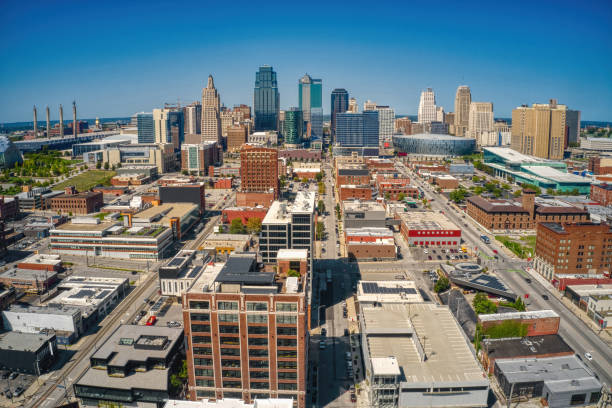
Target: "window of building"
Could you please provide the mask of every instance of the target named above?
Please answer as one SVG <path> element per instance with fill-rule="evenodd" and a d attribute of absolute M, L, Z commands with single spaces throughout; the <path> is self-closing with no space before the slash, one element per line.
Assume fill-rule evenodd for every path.
<path fill-rule="evenodd" d="M 189 303 L 189 307 L 192 309 L 209 309 L 209 301 L 190 301 Z"/>
<path fill-rule="evenodd" d="M 209 325 L 197 324 L 192 324 L 191 327 L 192 332 L 210 332 L 210 327 Z"/>
<path fill-rule="evenodd" d="M 213 362 L 212 359 L 208 358 L 194 358 L 194 365 L 199 366 L 212 366 Z"/>
<path fill-rule="evenodd" d="M 297 340 L 295 339 L 287 339 L 281 338 L 283 339 L 277 339 L 277 346 L 282 347 L 296 347 L 297 345 Z"/>
<path fill-rule="evenodd" d="M 220 354 L 226 356 L 240 356 L 240 349 L 238 348 L 220 348 Z"/>
<path fill-rule="evenodd" d="M 268 309 L 268 303 L 266 302 L 246 302 L 246 307 L 247 311 L 267 311 Z"/>
<path fill-rule="evenodd" d="M 570 406 L 578 405 L 582 405 L 585 403 L 586 399 L 586 394 L 575 394 L 571 396 Z"/>
<path fill-rule="evenodd" d="M 247 316 L 247 323 L 267 323 L 267 318 L 268 316 L 264 314 L 250 314 L 248 315 Z"/>
<path fill-rule="evenodd" d="M 295 327 L 278 327 L 277 330 L 277 334 L 280 335 L 297 335 L 297 328 Z"/>
<path fill-rule="evenodd" d="M 249 367 L 252 368 L 267 368 L 269 367 L 269 363 L 268 360 L 249 360 Z"/>
<path fill-rule="evenodd" d="M 248 333 L 251 334 L 268 334 L 268 328 L 265 326 L 248 326 Z"/>
<path fill-rule="evenodd" d="M 226 388 L 241 388 L 241 381 L 225 380 L 223 382 L 223 387 Z M 228 392 L 223 394 L 227 397 Z M 238 398 L 240 398 L 242 394 L 238 393 L 239 394 Z"/>
<path fill-rule="evenodd" d="M 212 353 L 212 351 L 210 347 L 194 347 L 193 349 L 193 353 L 197 355 L 211 355 Z"/>
<path fill-rule="evenodd" d="M 268 339 L 266 338 L 248 338 L 248 345 L 251 346 L 267 346 L 268 344 Z"/>
<path fill-rule="evenodd" d="M 238 310 L 238 302 L 232 301 L 219 301 L 218 304 L 218 309 L 221 310 Z"/>
<path fill-rule="evenodd" d="M 278 364 L 278 369 L 297 369 L 297 362 L 295 361 L 279 361 Z"/>
<path fill-rule="evenodd" d="M 297 383 L 279 383 L 278 385 L 278 389 L 281 390 L 297 390 Z"/>
<path fill-rule="evenodd" d="M 218 317 L 219 322 L 238 322 L 238 314 L 230 313 L 220 313 L 219 312 Z"/>
<path fill-rule="evenodd" d="M 210 319 L 210 317 L 208 313 L 191 313 L 190 316 L 192 321 L 209 321 Z"/>
<path fill-rule="evenodd" d="M 213 369 L 206 369 L 196 368 L 195 371 L 195 376 L 204 376 L 211 377 L 215 374 L 213 374 Z"/>
<path fill-rule="evenodd" d="M 213 387 L 215 386 L 214 381 L 215 380 L 196 379 L 196 386 L 203 387 Z"/>
<path fill-rule="evenodd" d="M 286 312 L 296 312 L 297 310 L 297 303 L 291 303 L 277 302 L 276 305 L 276 309 L 277 311 Z"/>
<path fill-rule="evenodd" d="M 297 322 L 297 316 L 293 315 L 286 316 L 284 315 L 277 315 L 276 318 L 276 322 L 279 324 L 296 324 Z"/>

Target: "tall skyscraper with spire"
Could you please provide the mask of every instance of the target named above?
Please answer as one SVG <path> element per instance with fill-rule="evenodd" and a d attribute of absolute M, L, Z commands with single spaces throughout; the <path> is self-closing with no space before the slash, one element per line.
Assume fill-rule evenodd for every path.
<path fill-rule="evenodd" d="M 336 117 L 337 113 L 345 113 L 348 109 L 348 104 L 349 96 L 348 92 L 344 89 L 337 88 L 332 91 L 331 96 L 331 129 L 332 135 L 335 135 L 336 129 Z"/>
<path fill-rule="evenodd" d="M 260 67 L 256 75 L 254 91 L 254 119 L 256 131 L 273 130 L 278 130 L 279 112 L 280 102 L 277 81 L 277 75 L 271 66 L 264 65 Z"/>
<path fill-rule="evenodd" d="M 35 105 L 34 104 L 33 111 L 34 119 L 33 126 L 34 138 L 37 138 L 38 136 L 38 126 L 37 113 L 37 109 Z"/>
<path fill-rule="evenodd" d="M 220 105 L 220 97 L 214 85 L 214 81 L 212 75 L 209 75 L 206 87 L 202 91 L 202 117 L 201 132 L 203 141 L 214 141 L 220 144 L 222 143 L 221 134 Z"/>
<path fill-rule="evenodd" d="M 64 136 L 64 132 L 63 113 L 63 108 L 61 104 L 59 106 L 59 136 L 62 137 Z"/>
<path fill-rule="evenodd" d="M 77 135 L 77 116 L 76 103 L 74 100 L 72 105 L 73 111 L 73 137 L 76 137 Z"/>
<path fill-rule="evenodd" d="M 418 122 L 422 124 L 429 123 L 436 121 L 436 104 L 434 91 L 430 88 L 421 92 L 421 94 L 418 111 Z"/>
<path fill-rule="evenodd" d="M 455 103 L 455 123 L 454 121 L 455 135 L 458 136 L 465 137 L 468 130 L 469 124 L 469 118 L 471 99 L 470 87 L 463 85 L 459 86 L 456 92 Z"/>

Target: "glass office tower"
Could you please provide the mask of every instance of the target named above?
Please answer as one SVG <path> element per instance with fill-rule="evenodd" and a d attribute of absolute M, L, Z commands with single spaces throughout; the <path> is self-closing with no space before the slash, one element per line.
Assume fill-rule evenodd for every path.
<path fill-rule="evenodd" d="M 362 113 L 337 113 L 336 118 L 336 141 L 338 145 L 345 147 L 378 147 L 379 130 L 378 111 L 365 111 Z"/>
<path fill-rule="evenodd" d="M 349 98 L 349 94 L 345 89 L 337 88 L 332 91 L 331 96 L 331 131 L 332 135 L 335 135 L 336 129 L 336 115 L 339 113 L 344 113 L 348 110 Z"/>
<path fill-rule="evenodd" d="M 310 139 L 322 139 L 323 133 L 323 120 L 322 97 L 322 79 L 313 79 L 306 73 L 299 81 L 298 88 L 299 108 L 302 110 L 304 119 L 304 128 L 307 129 L 310 127 Z"/>
<path fill-rule="evenodd" d="M 137 125 L 138 143 L 155 143 L 154 124 L 153 117 L 153 113 L 143 113 L 137 113 Z"/>
<path fill-rule="evenodd" d="M 255 121 L 254 126 L 256 131 L 274 130 L 278 130 L 279 102 L 279 95 L 277 83 L 277 77 L 276 73 L 271 66 L 261 66 L 256 74 L 256 78 L 254 92 L 254 111 Z"/>
<path fill-rule="evenodd" d="M 303 128 L 304 130 L 303 112 L 298 108 L 291 108 L 285 112 L 284 129 L 284 142 L 286 147 L 301 147 L 303 142 Z"/>

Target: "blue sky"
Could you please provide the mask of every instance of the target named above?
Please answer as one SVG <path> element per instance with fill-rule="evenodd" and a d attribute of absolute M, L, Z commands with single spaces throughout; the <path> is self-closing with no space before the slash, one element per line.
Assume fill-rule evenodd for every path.
<path fill-rule="evenodd" d="M 331 89 L 343 86 L 362 105 L 366 98 L 395 108 L 397 114 L 416 114 L 421 88 L 433 87 L 439 105 L 454 111 L 454 95 L 458 84 L 470 85 L 473 101 L 493 101 L 497 117 L 509 117 L 513 107 L 555 99 L 581 111 L 583 120 L 612 120 L 612 5 L 611 1 L 513 1 L 509 2 L 429 1 L 273 2 L 235 0 L 230 2 L 84 1 L 4 1 L 0 21 L 0 122 L 31 121 L 32 104 L 39 106 L 39 119 L 44 119 L 44 106 L 50 105 L 53 119 L 57 118 L 57 107 L 61 102 L 67 109 L 75 98 L 81 118 L 128 116 L 138 111 L 148 111 L 167 102 L 187 103 L 199 99 L 209 73 L 213 74 L 224 105 L 244 103 L 251 105 L 255 73 L 259 65 L 272 64 L 278 75 L 282 109 L 297 105 L 297 81 L 305 72 L 324 81 L 324 111 L 328 112 Z"/>

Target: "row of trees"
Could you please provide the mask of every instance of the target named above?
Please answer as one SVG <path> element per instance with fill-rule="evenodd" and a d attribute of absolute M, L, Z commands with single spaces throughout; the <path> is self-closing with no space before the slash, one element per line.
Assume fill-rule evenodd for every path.
<path fill-rule="evenodd" d="M 253 217 L 248 219 L 246 225 L 244 225 L 241 218 L 236 218 L 231 221 L 229 232 L 232 234 L 247 234 L 245 233 L 254 234 L 258 234 L 261 230 L 262 223 L 261 219 Z"/>

